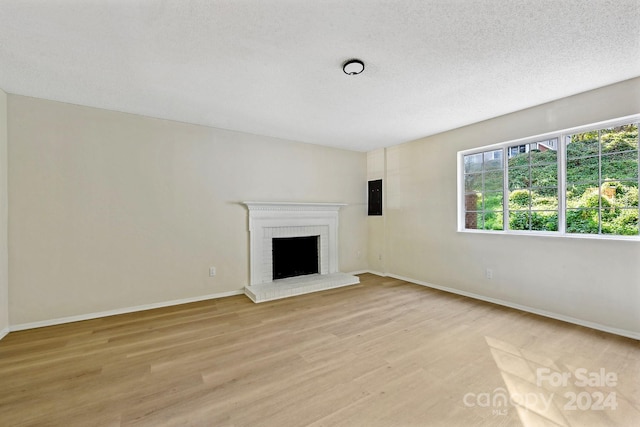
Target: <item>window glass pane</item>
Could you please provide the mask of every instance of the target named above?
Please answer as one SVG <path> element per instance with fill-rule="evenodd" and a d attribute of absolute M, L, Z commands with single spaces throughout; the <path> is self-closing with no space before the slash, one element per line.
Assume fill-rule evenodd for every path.
<path fill-rule="evenodd" d="M 598 131 L 593 131 L 571 135 L 567 142 L 567 159 L 570 159 L 592 155 L 597 155 L 599 151 L 598 135 Z"/>
<path fill-rule="evenodd" d="M 598 209 L 567 209 L 566 216 L 566 229 L 567 233 L 592 234 L 598 234 L 599 230 L 599 224 Z"/>
<path fill-rule="evenodd" d="M 465 192 L 481 192 L 483 183 L 483 174 L 479 173 L 480 174 L 469 174 L 465 175 Z"/>
<path fill-rule="evenodd" d="M 542 164 L 557 163 L 557 146 L 558 148 L 557 138 L 549 140 L 541 141 L 531 145 L 535 146 L 531 150 L 531 164 Z"/>
<path fill-rule="evenodd" d="M 598 183 L 583 183 L 581 184 L 568 184 L 566 191 L 566 203 L 568 208 L 579 207 L 583 205 L 582 199 L 588 197 L 592 193 L 598 191 Z"/>
<path fill-rule="evenodd" d="M 492 210 L 490 211 L 498 210 L 502 211 L 503 201 L 503 192 L 485 192 L 483 197 L 484 205 L 484 210 Z"/>
<path fill-rule="evenodd" d="M 464 156 L 464 167 L 465 173 L 478 172 L 482 170 L 482 152 L 477 154 L 467 155 Z"/>
<path fill-rule="evenodd" d="M 481 193 L 471 193 L 465 195 L 465 211 L 469 211 L 480 210 L 482 209 L 482 202 Z"/>
<path fill-rule="evenodd" d="M 588 208 L 600 208 L 602 202 L 601 201 L 600 189 L 597 184 L 587 187 L 580 195 L 578 190 L 575 195 L 571 199 L 567 198 L 567 205 L 569 208 L 569 201 L 576 201 L 576 205 L 570 207 Z M 607 202 L 603 203 L 606 204 Z"/>
<path fill-rule="evenodd" d="M 638 207 L 638 181 L 627 181 L 617 182 L 613 182 L 605 182 L 602 186 L 602 191 L 603 197 L 607 197 L 613 205 L 620 207 Z"/>
<path fill-rule="evenodd" d="M 558 192 L 557 188 L 546 188 L 542 189 L 532 190 L 531 201 L 531 209 L 536 210 L 556 210 L 557 214 L 558 202 Z"/>
<path fill-rule="evenodd" d="M 619 181 L 607 181 L 602 184 L 601 189 L 602 197 L 605 197 L 612 206 L 623 207 L 630 207 L 637 206 L 637 198 L 638 190 L 636 181 L 621 182 Z"/>
<path fill-rule="evenodd" d="M 483 217 L 482 212 L 465 212 L 465 229 L 483 229 Z"/>
<path fill-rule="evenodd" d="M 598 157 L 591 157 L 589 158 L 585 158 L 573 160 L 567 160 L 566 171 L 566 178 L 568 183 L 593 182 L 593 181 L 597 182 L 599 179 L 599 164 Z"/>
<path fill-rule="evenodd" d="M 620 209 L 608 208 L 603 210 L 602 232 L 603 234 L 626 235 L 639 235 L 638 220 L 638 209 L 634 208 Z M 615 218 L 609 219 L 610 211 L 615 212 Z"/>
<path fill-rule="evenodd" d="M 602 165 L 602 179 L 605 180 L 636 178 L 638 177 L 638 155 L 637 151 L 631 151 L 629 152 L 619 153 L 603 155 L 601 159 Z"/>
<path fill-rule="evenodd" d="M 509 211 L 509 230 L 530 230 L 530 211 Z"/>
<path fill-rule="evenodd" d="M 550 165 L 536 166 L 531 168 L 531 187 L 553 187 L 557 186 L 557 164 L 548 164 Z"/>
<path fill-rule="evenodd" d="M 524 144 L 512 146 L 507 149 L 509 161 L 509 166 L 515 166 L 524 164 L 528 164 L 529 160 L 528 159 L 528 149 L 527 145 Z"/>
<path fill-rule="evenodd" d="M 485 173 L 484 176 L 484 191 L 493 191 L 498 190 L 503 191 L 503 170 L 493 170 Z"/>
<path fill-rule="evenodd" d="M 531 230 L 540 231 L 558 231 L 558 211 L 531 211 Z"/>
<path fill-rule="evenodd" d="M 509 190 L 515 190 L 517 189 L 528 188 L 530 183 L 530 170 L 528 166 L 523 167 L 509 167 L 508 174 L 508 178 Z"/>
<path fill-rule="evenodd" d="M 601 200 L 601 228 L 603 234 L 633 235 L 637 234 L 638 228 L 637 220 L 638 206 L 638 194 L 637 181 L 627 182 L 613 182 L 604 182 L 601 188 L 602 197 Z"/>
<path fill-rule="evenodd" d="M 600 140 L 602 153 L 608 153 L 634 150 L 638 150 L 638 128 L 637 124 L 630 124 L 617 127 L 604 129 L 600 130 Z"/>
<path fill-rule="evenodd" d="M 484 217 L 484 230 L 503 230 L 503 215 L 502 210 L 499 211 L 485 212 Z"/>
<path fill-rule="evenodd" d="M 531 203 L 531 197 L 530 190 L 526 189 L 521 189 L 510 192 L 509 197 L 509 206 L 508 206 L 510 210 L 529 210 Z"/>
<path fill-rule="evenodd" d="M 486 170 L 503 169 L 502 156 L 502 149 L 498 150 L 490 151 L 484 153 L 484 169 Z"/>

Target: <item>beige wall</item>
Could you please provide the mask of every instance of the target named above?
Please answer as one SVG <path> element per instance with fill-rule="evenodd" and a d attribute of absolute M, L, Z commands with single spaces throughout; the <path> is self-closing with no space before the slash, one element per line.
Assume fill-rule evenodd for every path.
<path fill-rule="evenodd" d="M 386 217 L 383 230 L 375 229 L 376 239 L 370 238 L 370 253 L 380 250 L 378 241 L 385 240 L 384 267 L 388 273 L 539 310 L 640 335 L 640 242 L 461 233 L 457 232 L 457 183 L 456 168 L 458 151 L 632 114 L 640 113 L 640 78 L 632 80 L 409 143 L 385 149 Z M 494 277 L 491 281 L 484 278 L 485 268 L 493 268 Z"/>
<path fill-rule="evenodd" d="M 0 89 L 0 339 L 8 332 L 9 322 L 8 294 L 9 290 L 8 285 L 8 241 L 7 237 L 8 223 L 8 200 L 7 177 L 8 171 L 7 148 L 7 94 Z"/>
<path fill-rule="evenodd" d="M 345 272 L 366 269 L 366 154 L 96 109 L 9 95 L 8 106 L 10 171 L 9 178 L 10 209 L 9 213 L 10 315 L 11 326 L 239 290 L 249 281 L 247 212 L 241 201 L 343 202 L 349 205 L 340 211 L 340 269 Z M 217 266 L 217 277 L 208 277 L 208 266 Z"/>
<path fill-rule="evenodd" d="M 385 252 L 385 239 L 384 226 L 386 217 L 386 213 L 383 208 L 383 216 L 367 216 L 368 245 L 368 263 L 370 271 L 380 274 L 384 274 L 385 270 L 384 264 L 385 260 L 384 254 Z M 386 149 L 383 148 L 367 153 L 367 181 L 383 179 L 383 207 L 387 196 L 384 187 L 386 183 L 385 176 L 385 157 Z"/>
<path fill-rule="evenodd" d="M 456 228 L 456 155 L 457 151 L 640 112 L 640 78 L 604 88 L 417 141 L 364 154 L 12 95 L 0 94 L 0 196 L 6 213 L 0 212 L 0 262 L 7 257 L 6 206 L 7 128 L 9 167 L 9 264 L 10 320 L 11 326 L 239 290 L 248 282 L 248 238 L 246 209 L 238 203 L 245 200 L 332 201 L 350 204 L 340 212 L 341 271 L 372 269 L 634 333 L 640 333 L 640 242 L 457 233 Z M 384 178 L 384 217 L 366 217 L 366 178 Z M 7 279 L 0 274 L 0 331 L 6 323 Z M 219 275 L 209 279 L 207 267 L 216 265 Z M 494 280 L 483 278 L 486 267 L 494 269 Z M 533 264 L 525 259 L 545 260 Z"/>

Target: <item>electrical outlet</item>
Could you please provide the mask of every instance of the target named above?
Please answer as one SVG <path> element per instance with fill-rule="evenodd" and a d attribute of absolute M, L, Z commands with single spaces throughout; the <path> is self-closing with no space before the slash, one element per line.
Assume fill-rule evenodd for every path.
<path fill-rule="evenodd" d="M 212 277 L 216 275 L 216 267 L 210 267 L 209 270 L 209 276 Z"/>
<path fill-rule="evenodd" d="M 486 268 L 485 273 L 485 278 L 491 280 L 493 277 L 493 270 L 489 268 Z"/>

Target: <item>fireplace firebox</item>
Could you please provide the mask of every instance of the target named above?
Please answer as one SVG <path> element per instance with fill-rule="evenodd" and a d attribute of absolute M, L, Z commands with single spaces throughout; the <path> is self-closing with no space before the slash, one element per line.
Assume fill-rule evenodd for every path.
<path fill-rule="evenodd" d="M 273 259 L 273 280 L 319 273 L 318 240 L 319 236 L 304 236 L 302 237 L 296 237 L 274 238 L 272 243 Z"/>

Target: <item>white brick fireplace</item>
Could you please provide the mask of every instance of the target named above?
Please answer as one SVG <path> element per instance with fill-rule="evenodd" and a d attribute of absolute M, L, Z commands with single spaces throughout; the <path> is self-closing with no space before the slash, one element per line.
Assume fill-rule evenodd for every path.
<path fill-rule="evenodd" d="M 245 294 L 256 303 L 359 283 L 359 277 L 338 272 L 338 210 L 345 204 L 329 203 L 252 202 L 244 202 L 249 211 L 250 253 L 250 285 L 245 287 Z M 274 238 L 306 237 L 307 236 L 318 236 L 318 274 L 311 274 L 277 280 L 273 280 L 273 258 L 272 251 Z"/>

